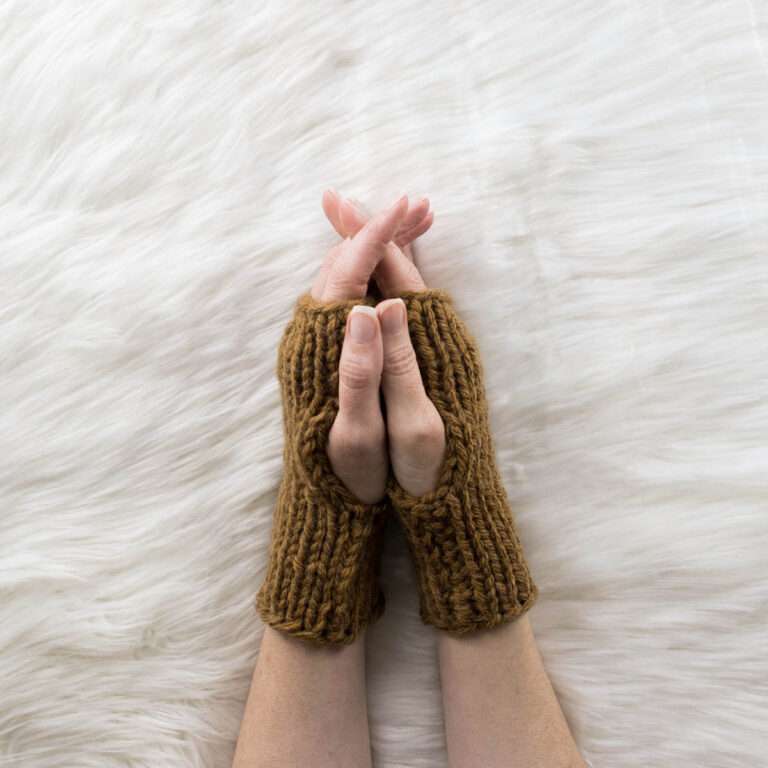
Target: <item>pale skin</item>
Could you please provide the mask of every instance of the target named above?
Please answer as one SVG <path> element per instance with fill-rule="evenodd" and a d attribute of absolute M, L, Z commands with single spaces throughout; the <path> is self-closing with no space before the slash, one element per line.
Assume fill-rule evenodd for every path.
<path fill-rule="evenodd" d="M 424 494 L 435 486 L 445 450 L 444 426 L 436 409 L 425 393 L 399 293 L 427 288 L 412 258 L 410 243 L 429 229 L 434 218 L 425 199 L 409 205 L 406 197 L 371 218 L 335 191 L 323 194 L 324 213 L 343 240 L 327 254 L 311 290 L 315 300 L 363 299 L 373 278 L 384 299 L 374 308 L 355 308 L 350 314 L 340 364 L 339 412 L 330 433 L 327 452 L 335 473 L 360 500 L 370 504 L 382 498 L 390 466 L 402 488 L 414 495 Z M 453 768 L 585 768 L 542 663 L 527 615 L 500 627 L 459 637 L 440 632 L 437 639 L 449 764 Z M 366 768 L 371 762 L 366 704 L 364 638 L 341 648 L 319 647 L 266 627 L 238 740 L 233 768 Z M 386 419 L 380 406 L 380 392 L 386 403 Z"/>

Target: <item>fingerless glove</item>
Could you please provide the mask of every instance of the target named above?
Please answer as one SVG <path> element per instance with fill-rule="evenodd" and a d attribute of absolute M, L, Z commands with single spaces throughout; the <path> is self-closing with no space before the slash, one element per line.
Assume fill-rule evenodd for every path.
<path fill-rule="evenodd" d="M 419 498 L 410 495 L 391 478 L 387 494 L 402 523 L 417 570 L 423 621 L 439 628 L 457 633 L 492 627 L 519 616 L 531 607 L 537 595 L 512 517 L 508 499 L 495 463 L 480 359 L 474 341 L 454 309 L 450 296 L 437 290 L 404 294 L 410 333 L 427 393 L 444 421 L 446 436 L 446 452 L 437 489 Z"/>
<path fill-rule="evenodd" d="M 347 315 L 358 301 L 321 303 L 306 295 L 299 299 L 293 316 L 282 337 L 278 354 L 278 377 L 282 395 L 284 435 L 284 470 L 275 511 L 269 560 L 265 579 L 257 597 L 257 607 L 264 622 L 289 634 L 323 643 L 349 643 L 382 612 L 384 601 L 376 579 L 387 502 L 371 506 L 358 501 L 335 476 L 326 453 L 329 433 L 338 410 L 339 362 Z"/>

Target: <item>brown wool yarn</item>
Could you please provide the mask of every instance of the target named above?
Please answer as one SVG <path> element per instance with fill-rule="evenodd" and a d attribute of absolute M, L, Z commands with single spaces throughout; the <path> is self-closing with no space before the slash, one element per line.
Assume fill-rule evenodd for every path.
<path fill-rule="evenodd" d="M 537 595 L 514 523 L 506 493 L 497 469 L 491 437 L 481 364 L 475 342 L 456 312 L 449 295 L 440 291 L 403 293 L 410 333 L 427 393 L 445 422 L 446 454 L 436 490 L 417 498 L 410 495 L 391 477 L 387 494 L 403 525 L 417 571 L 423 620 L 441 629 L 459 633 L 496 626 L 523 614 L 533 605 Z"/>
<path fill-rule="evenodd" d="M 278 354 L 278 376 L 282 393 L 284 433 L 284 471 L 276 505 L 267 573 L 256 602 L 263 622 L 295 636 L 322 643 L 351 643 L 364 627 L 380 616 L 385 603 L 378 585 L 377 574 L 387 501 L 372 506 L 359 502 L 334 475 L 326 453 L 329 432 L 338 410 L 339 361 L 347 316 L 357 301 L 321 303 L 306 295 L 299 299 L 293 316 L 282 337 Z"/>

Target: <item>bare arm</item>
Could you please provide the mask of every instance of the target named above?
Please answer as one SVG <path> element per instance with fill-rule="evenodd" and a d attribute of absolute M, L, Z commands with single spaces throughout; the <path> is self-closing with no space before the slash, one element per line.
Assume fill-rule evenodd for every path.
<path fill-rule="evenodd" d="M 502 588 L 496 601 L 483 605 L 476 594 L 472 607 L 465 602 L 468 585 L 466 573 L 447 570 L 434 573 L 434 558 L 442 551 L 450 551 L 453 562 L 462 540 L 448 540 L 446 550 L 439 539 L 451 514 L 438 517 L 428 538 L 415 526 L 413 533 L 418 548 L 431 553 L 417 563 L 417 570 L 421 570 L 422 604 L 432 623 L 447 629 L 452 623 L 478 627 L 498 623 L 498 615 L 522 614 L 493 628 L 478 628 L 460 635 L 447 631 L 439 632 L 438 644 L 447 742 L 451 768 L 582 768 L 585 764 L 579 754 L 541 660 L 527 615 L 533 597 L 523 569 L 515 566 L 517 585 L 512 596 Z M 447 442 L 444 424 L 426 391 L 417 360 L 429 366 L 442 352 L 431 347 L 415 352 L 407 324 L 397 325 L 395 301 L 387 300 L 376 307 L 384 337 L 383 393 L 387 406 L 387 426 L 391 466 L 402 489 L 416 498 L 436 488 Z M 387 298 L 411 293 L 414 317 L 419 318 L 418 302 L 428 291 L 412 261 L 394 253 L 392 260 L 379 266 Z M 345 221 L 354 223 L 353 231 L 364 224 L 365 218 L 351 210 L 341 216 L 333 199 L 325 200 L 326 214 L 342 237 L 352 233 L 344 228 Z M 447 369 L 444 365 L 428 387 L 439 402 L 450 404 L 444 414 L 453 418 L 461 401 L 452 400 L 440 387 Z M 515 560 L 514 535 L 497 537 L 496 544 L 487 554 L 493 559 L 501 552 Z M 427 334 L 421 321 L 416 337 L 420 346 L 455 325 L 444 321 Z M 401 518 L 407 526 L 412 513 L 424 520 L 429 503 L 402 510 Z M 483 520 L 483 512 L 499 494 L 494 492 L 475 508 L 476 520 Z M 495 519 L 496 537 L 504 525 L 506 511 Z M 485 444 L 484 462 L 494 461 L 490 441 Z M 476 421 L 476 430 L 468 445 L 475 444 L 484 429 Z M 424 597 L 433 585 L 441 583 L 442 594 Z M 458 487 L 455 496 L 466 499 L 466 488 Z M 476 534 L 466 530 L 463 541 Z M 426 569 L 435 579 L 423 578 Z"/>
<path fill-rule="evenodd" d="M 438 644 L 450 768 L 580 768 L 584 766 L 544 668 L 526 613 L 538 594 L 529 573 L 498 476 L 490 470 L 494 455 L 484 425 L 478 369 L 470 366 L 460 381 L 461 396 L 444 391 L 447 374 L 432 376 L 429 385 L 442 412 L 438 413 L 425 392 L 404 313 L 395 306 L 401 300 L 386 300 L 376 307 L 384 334 L 383 390 L 387 406 L 387 427 L 393 471 L 403 492 L 392 497 L 411 543 L 420 583 L 422 616 L 440 629 Z M 442 300 L 422 291 L 408 297 L 414 324 L 413 337 L 428 367 L 439 358 L 432 341 L 458 321 Z M 483 449 L 473 470 L 457 471 L 458 482 L 440 467 L 456 465 L 478 445 Z M 463 441 L 456 439 L 456 416 L 462 406 L 467 409 L 463 423 L 471 420 L 475 431 Z M 464 359 L 471 361 L 476 354 L 467 335 Z M 446 432 L 454 429 L 454 447 L 446 444 Z M 459 358 L 445 355 L 456 366 Z M 437 370 L 449 371 L 447 364 Z"/>
<path fill-rule="evenodd" d="M 530 768 L 584 768 L 585 764 L 580 756 L 544 668 L 527 615 L 516 621 L 461 637 L 440 633 L 438 644 L 448 751 L 450 768 L 510 768 L 513 764 Z"/>
<path fill-rule="evenodd" d="M 318 463 L 313 455 L 309 469 L 298 470 L 288 464 L 307 451 L 308 440 L 289 454 L 278 500 L 268 572 L 258 598 L 262 618 L 267 621 L 237 744 L 233 768 L 367 768 L 371 763 L 366 702 L 363 628 L 377 616 L 375 573 L 364 564 L 376 560 L 376 551 L 366 552 L 376 534 L 367 529 L 384 493 L 388 467 L 385 431 L 379 396 L 383 352 L 381 335 L 373 308 L 353 306 L 363 300 L 371 273 L 392 246 L 392 238 L 404 243 L 428 229 L 432 219 L 424 203 L 410 208 L 403 199 L 333 249 L 326 257 L 310 294 L 314 304 L 294 315 L 294 326 L 286 348 L 281 348 L 279 366 L 287 440 L 296 438 L 299 410 L 328 396 L 326 381 L 331 376 L 326 366 L 347 318 L 338 365 L 338 411 L 326 440 L 317 433 L 312 436 L 326 453 L 334 472 L 352 497 L 345 500 L 334 485 L 333 504 L 313 486 L 303 486 L 303 477 L 311 472 L 317 483 Z M 317 365 L 318 376 L 303 375 L 314 360 L 318 332 L 325 350 Z M 290 356 L 302 359 L 300 376 Z M 324 321 L 316 328 L 311 321 L 319 317 Z M 294 342 L 301 353 L 292 353 L 289 348 Z"/>
<path fill-rule="evenodd" d="M 582 761 L 547 676 L 525 613 L 536 598 L 513 530 L 503 509 L 486 516 L 503 495 L 491 486 L 488 497 L 462 483 L 449 491 L 450 506 L 443 511 L 441 494 L 430 498 L 431 489 L 447 480 L 440 473 L 447 444 L 443 418 L 452 418 L 453 457 L 481 444 L 488 460 L 493 453 L 483 433 L 483 412 L 468 414 L 480 430 L 467 440 L 457 442 L 454 406 L 478 401 L 479 389 L 447 405 L 438 375 L 429 380 L 441 409 L 439 413 L 424 387 L 401 301 L 388 299 L 376 307 L 374 332 L 361 345 L 348 347 L 357 391 L 347 393 L 348 415 L 365 421 L 367 434 L 379 430 L 381 414 L 373 405 L 378 395 L 369 373 L 377 367 L 386 404 L 386 430 L 389 440 L 389 458 L 402 491 L 393 498 L 402 505 L 398 511 L 421 553 L 417 569 L 421 569 L 422 612 L 427 620 L 442 629 L 438 643 L 450 768 L 537 768 L 584 768 Z M 360 639 L 343 649 L 315 648 L 267 629 L 254 679 L 235 760 L 235 768 L 285 766 L 370 766 L 364 687 L 364 662 Z M 415 317 L 426 289 L 413 264 L 395 249 L 390 249 L 378 262 L 377 279 L 385 296 L 412 291 Z M 476 561 L 471 594 L 460 561 L 457 567 L 456 552 L 475 533 L 477 524 L 487 527 L 472 547 L 494 546 Z M 352 458 L 348 471 L 330 455 L 336 473 L 350 489 L 361 479 L 359 447 L 341 442 L 340 457 Z M 341 235 L 346 237 L 343 218 L 331 199 L 325 210 Z M 474 529 L 463 530 L 466 520 L 456 513 L 465 504 L 474 505 Z M 420 345 L 456 323 L 441 321 L 427 334 L 419 332 Z M 425 539 L 420 523 L 411 521 L 411 511 L 423 522 L 432 509 L 437 514 Z M 479 386 L 479 377 L 471 368 L 459 383 L 463 388 Z M 333 286 L 333 260 L 317 283 Z M 428 315 L 441 309 L 433 297 L 425 298 L 432 303 Z M 497 481 L 488 473 L 481 479 L 486 486 Z M 448 556 L 446 561 L 434 557 L 442 548 Z M 359 398 L 373 393 L 366 408 Z M 339 252 L 336 264 L 348 260 Z"/>
<path fill-rule="evenodd" d="M 364 663 L 364 641 L 361 635 L 352 645 L 339 647 L 316 646 L 266 627 L 238 742 L 233 768 L 285 768 L 289 766 L 315 766 L 319 768 L 365 768 L 371 765 L 367 718 Z"/>
<path fill-rule="evenodd" d="M 483 399 L 481 369 L 474 343 L 445 298 L 425 291 L 405 294 L 409 321 L 398 326 L 389 322 L 394 302 L 386 300 L 377 306 L 384 332 L 384 386 L 391 462 L 399 487 L 389 493 L 407 533 L 419 576 L 422 618 L 440 629 L 438 644 L 450 768 L 584 768 L 582 761 L 540 658 L 527 613 L 538 594 L 528 569 L 495 462 Z"/>

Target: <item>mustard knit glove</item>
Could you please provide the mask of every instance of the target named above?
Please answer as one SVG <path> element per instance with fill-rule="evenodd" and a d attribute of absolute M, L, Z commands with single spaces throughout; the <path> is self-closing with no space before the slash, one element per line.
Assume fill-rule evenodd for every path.
<path fill-rule="evenodd" d="M 449 295 L 438 291 L 404 293 L 410 333 L 427 393 L 444 421 L 446 436 L 446 452 L 437 490 L 415 499 L 391 478 L 387 494 L 403 525 L 417 569 L 423 621 L 456 634 L 495 626 L 527 612 L 538 594 L 526 563 L 494 457 L 480 360 L 474 340 L 456 313 Z"/>
<path fill-rule="evenodd" d="M 333 473 L 326 451 L 330 430 L 338 410 L 338 368 L 347 315 L 358 301 L 321 303 L 302 295 L 281 340 L 278 357 L 278 376 L 282 392 L 284 432 L 284 472 L 277 499 L 267 574 L 256 600 L 263 622 L 292 635 L 324 643 L 351 643 L 363 628 L 380 616 L 385 602 L 376 580 L 387 503 L 368 505 L 359 502 Z"/>

